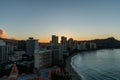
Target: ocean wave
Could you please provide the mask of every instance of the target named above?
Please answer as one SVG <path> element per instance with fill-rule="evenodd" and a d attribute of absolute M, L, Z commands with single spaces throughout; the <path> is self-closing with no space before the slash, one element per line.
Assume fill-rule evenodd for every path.
<path fill-rule="evenodd" d="M 94 53 L 96 54 L 88 55 L 92 53 L 86 54 L 84 54 L 84 56 L 79 54 L 72 57 L 71 60 L 71 65 L 74 70 L 82 79 L 83 80 L 120 80 L 120 63 L 119 65 L 120 61 L 120 49 L 116 51 L 115 49 L 113 53 L 113 50 L 111 53 L 110 51 L 112 50 L 104 50 L 104 52 L 100 50 L 96 52 Z"/>
<path fill-rule="evenodd" d="M 73 56 L 71 59 L 71 65 L 75 72 L 77 72 L 77 74 L 83 79 L 81 80 L 86 80 L 84 76 L 81 74 L 80 73 L 79 71 L 78 73 L 77 67 L 74 63 L 74 59 L 78 56 Z"/>

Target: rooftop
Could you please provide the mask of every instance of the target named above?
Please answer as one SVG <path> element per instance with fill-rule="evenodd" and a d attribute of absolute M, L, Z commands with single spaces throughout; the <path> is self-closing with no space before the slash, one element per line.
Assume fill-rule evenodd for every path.
<path fill-rule="evenodd" d="M 41 50 L 38 52 L 34 54 L 41 54 L 46 52 L 50 52 L 52 50 Z"/>

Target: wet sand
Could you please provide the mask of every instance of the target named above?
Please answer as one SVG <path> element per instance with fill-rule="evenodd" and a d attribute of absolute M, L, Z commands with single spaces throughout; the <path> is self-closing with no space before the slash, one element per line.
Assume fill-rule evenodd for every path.
<path fill-rule="evenodd" d="M 71 58 L 76 55 L 71 55 L 73 56 L 68 57 L 66 61 L 66 70 L 70 73 L 68 74 L 72 76 L 72 80 L 82 80 L 81 77 L 76 73 L 78 72 L 74 72 L 76 71 L 72 68 L 71 62 Z"/>

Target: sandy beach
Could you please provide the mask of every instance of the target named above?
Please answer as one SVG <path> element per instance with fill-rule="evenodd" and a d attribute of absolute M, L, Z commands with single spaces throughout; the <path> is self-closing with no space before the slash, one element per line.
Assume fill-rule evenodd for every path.
<path fill-rule="evenodd" d="M 75 72 L 71 65 L 71 58 L 75 55 L 71 55 L 73 56 L 68 57 L 66 61 L 66 69 L 72 77 L 72 80 L 82 80 L 81 77 L 76 73 L 78 72 Z"/>

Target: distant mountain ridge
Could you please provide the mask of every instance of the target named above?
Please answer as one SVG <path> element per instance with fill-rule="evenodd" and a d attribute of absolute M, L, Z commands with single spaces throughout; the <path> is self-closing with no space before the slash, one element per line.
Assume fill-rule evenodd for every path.
<path fill-rule="evenodd" d="M 110 38 L 102 39 L 97 39 L 86 41 L 87 42 L 91 42 L 96 43 L 98 49 L 102 49 L 115 48 L 120 48 L 120 41 L 116 39 L 113 37 L 108 37 Z"/>

